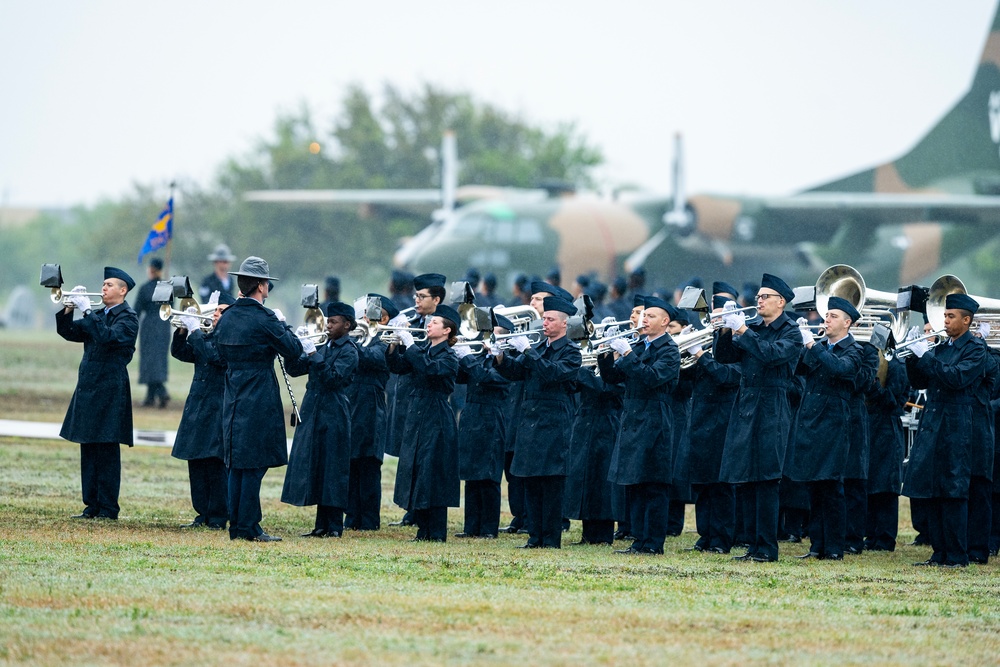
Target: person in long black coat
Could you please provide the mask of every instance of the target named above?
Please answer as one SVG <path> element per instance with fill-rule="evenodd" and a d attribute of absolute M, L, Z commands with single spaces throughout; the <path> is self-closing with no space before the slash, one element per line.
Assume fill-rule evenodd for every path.
<path fill-rule="evenodd" d="M 1000 438 L 994 438 L 994 457 L 991 496 L 991 527 L 989 541 L 989 556 L 1000 556 L 1000 452 L 996 451 L 1000 448 Z M 1000 391 L 1000 383 L 992 388 L 990 404 L 994 418 L 994 432 L 1000 431 Z M 1000 363 L 1000 350 L 990 347 L 990 352 L 996 362 Z"/>
<path fill-rule="evenodd" d="M 222 437 L 222 411 L 225 387 L 225 366 L 215 347 L 213 333 L 205 333 L 200 326 L 200 320 L 189 316 L 181 316 L 185 326 L 174 331 L 170 354 L 181 362 L 194 364 L 194 374 L 171 454 L 175 458 L 187 461 L 192 505 L 196 513 L 195 519 L 184 527 L 191 528 L 204 526 L 213 529 L 225 529 L 228 516 L 227 500 L 228 474 L 224 460 Z M 236 300 L 228 294 L 221 294 L 218 306 L 213 314 L 213 328 L 224 310 Z"/>
<path fill-rule="evenodd" d="M 910 347 L 912 355 L 907 358 L 907 373 L 914 388 L 927 390 L 927 400 L 904 474 L 903 494 L 923 504 L 927 511 L 928 530 L 933 553 L 929 560 L 914 565 L 933 565 L 964 568 L 968 563 L 968 499 L 971 470 L 971 442 L 975 426 L 973 414 L 977 404 L 976 391 L 987 371 L 987 347 L 973 337 L 969 329 L 972 317 L 978 309 L 978 303 L 963 293 L 946 296 L 945 329 L 947 338 L 930 350 L 926 341 L 916 341 Z"/>
<path fill-rule="evenodd" d="M 303 355 L 285 364 L 288 374 L 295 377 L 307 374 L 309 378 L 301 410 L 301 423 L 296 427 L 281 497 L 282 502 L 298 506 L 317 506 L 314 530 L 301 537 L 339 538 L 343 531 L 343 513 L 348 501 L 351 443 L 350 407 L 345 389 L 351 384 L 358 362 L 358 349 L 348 335 L 356 326 L 353 306 L 340 302 L 332 302 L 326 306 L 328 342 L 318 348 L 312 340 L 303 337 L 309 332 L 304 328 L 297 333 L 302 337 Z"/>
<path fill-rule="evenodd" d="M 667 531 L 670 484 L 673 478 L 675 458 L 673 400 L 671 395 L 678 383 L 681 356 L 671 336 L 666 333 L 668 322 L 677 313 L 673 306 L 656 297 L 644 297 L 643 321 L 645 338 L 631 346 L 623 339 L 612 340 L 609 344 L 615 355 L 602 354 L 598 360 L 602 378 L 607 382 L 625 385 L 624 412 L 609 469 L 609 481 L 628 487 L 627 495 L 631 510 L 633 543 L 623 553 L 662 554 Z"/>
<path fill-rule="evenodd" d="M 480 355 L 472 354 L 465 346 L 453 348 L 459 358 L 458 383 L 467 387 L 466 402 L 459 419 L 458 432 L 459 456 L 459 476 L 465 483 L 465 506 L 463 531 L 454 536 L 461 538 L 471 537 L 494 538 L 498 535 L 501 506 L 501 479 L 503 474 L 508 416 L 506 411 L 512 384 L 494 368 L 493 356 L 486 351 Z M 503 324 L 493 329 L 496 334 L 508 333 L 514 326 L 505 318 L 497 317 Z"/>
<path fill-rule="evenodd" d="M 427 346 L 415 345 L 412 335 L 405 331 L 400 333 L 399 342 L 389 345 L 387 360 L 391 372 L 410 377 L 411 390 L 399 457 L 393 501 L 412 514 L 418 529 L 415 541 L 445 542 L 447 538 L 447 508 L 460 505 L 460 489 L 457 428 L 455 417 L 448 400 L 453 390 L 459 366 L 458 359 L 451 348 L 456 341 L 460 317 L 450 306 L 440 305 L 427 319 Z"/>
<path fill-rule="evenodd" d="M 147 394 L 142 406 L 151 406 L 158 401 L 160 408 L 165 408 L 170 399 L 165 384 L 168 378 L 168 355 L 171 345 L 171 322 L 159 318 L 159 309 L 161 304 L 153 302 L 152 298 L 157 284 L 162 278 L 163 261 L 154 257 L 150 262 L 148 269 L 149 280 L 138 289 L 134 307 L 139 318 L 138 348 L 139 356 L 139 384 L 147 384 Z"/>
<path fill-rule="evenodd" d="M 765 273 L 756 299 L 760 323 L 749 324 L 738 314 L 723 314 L 725 325 L 721 330 L 714 347 L 715 358 L 722 363 L 740 363 L 741 385 L 728 430 L 719 481 L 744 485 L 752 504 L 748 511 L 752 542 L 746 554 L 737 558 L 766 562 L 777 561 L 778 488 L 791 425 L 791 416 L 787 393 L 802 344 L 799 328 L 782 310 L 795 294 L 782 279 Z"/>
<path fill-rule="evenodd" d="M 55 314 L 57 333 L 67 341 L 84 343 L 84 351 L 78 372 L 78 381 L 60 431 L 60 437 L 81 444 L 81 481 L 84 510 L 73 518 L 86 519 L 118 519 L 121 469 L 120 444 L 133 445 L 131 390 L 127 366 L 133 357 L 138 329 L 138 317 L 125 301 L 126 295 L 136 284 L 123 270 L 105 266 L 102 288 L 103 307 L 92 309 L 88 297 L 68 295 L 73 299 L 73 305 L 67 306 Z M 74 310 L 83 311 L 83 318 L 74 321 Z M 73 289 L 78 292 L 87 291 L 84 287 L 78 286 Z"/>
<path fill-rule="evenodd" d="M 563 498 L 572 421 L 574 411 L 573 382 L 582 360 L 579 345 L 566 337 L 568 316 L 577 312 L 573 304 L 559 297 L 548 296 L 543 298 L 542 332 L 546 342 L 533 348 L 525 336 L 512 338 L 509 343 L 522 353 L 517 358 L 494 349 L 499 370 L 504 377 L 517 382 L 524 382 L 524 395 L 522 405 L 517 417 L 517 434 L 510 472 L 524 480 L 528 532 L 529 538 L 523 548 L 561 548 Z"/>
<path fill-rule="evenodd" d="M 904 362 L 896 357 L 887 362 L 884 385 L 876 378 L 868 386 L 866 397 L 869 420 L 870 448 L 867 486 L 868 498 L 864 549 L 870 551 L 894 551 L 898 534 L 899 514 L 899 496 L 902 483 L 903 461 L 905 455 L 906 435 L 900 418 L 904 413 L 904 407 L 909 395 L 909 383 Z"/>
<path fill-rule="evenodd" d="M 688 353 L 698 359 L 690 368 L 681 370 L 681 375 L 689 375 L 693 384 L 691 404 L 687 429 L 682 439 L 675 470 L 683 473 L 697 495 L 695 505 L 696 525 L 699 538 L 691 549 L 716 553 L 730 553 L 735 537 L 735 495 L 733 485 L 719 481 L 725 437 L 740 383 L 740 371 L 737 365 L 719 363 L 712 355 L 699 346 L 689 348 Z M 715 312 L 719 313 L 728 296 L 714 297 Z"/>
<path fill-rule="evenodd" d="M 282 538 L 269 535 L 261 528 L 260 486 L 267 469 L 286 465 L 288 460 L 283 408 L 274 366 L 275 357 L 280 355 L 287 361 L 297 359 L 303 352 L 302 344 L 284 320 L 284 315 L 262 305 L 269 293 L 272 279 L 267 264 L 262 258 L 251 256 L 242 263 L 239 272 L 235 272 L 242 297 L 223 312 L 215 329 L 216 348 L 227 367 L 223 411 L 223 449 L 229 473 L 229 538 L 265 542 L 278 541 Z"/>
<path fill-rule="evenodd" d="M 975 390 L 975 401 L 973 413 L 974 426 L 970 447 L 970 478 L 968 512 L 968 553 L 970 562 L 981 564 L 988 563 L 990 552 L 990 535 L 993 521 L 992 500 L 995 436 L 991 398 L 994 388 L 1000 380 L 1000 368 L 995 357 L 991 353 L 984 339 L 989 333 L 988 323 L 981 323 L 975 335 L 977 342 L 988 350 L 985 358 L 987 370 Z"/>
<path fill-rule="evenodd" d="M 855 426 L 851 431 L 851 439 L 847 465 L 844 475 L 844 490 L 846 509 L 845 553 L 857 555 L 863 552 L 865 533 L 865 520 L 867 513 L 867 486 L 870 452 L 870 443 L 869 420 L 865 397 L 865 389 L 875 379 L 879 364 L 879 353 L 876 347 L 868 342 L 860 342 L 864 358 L 861 371 L 855 380 L 854 389 L 849 400 L 852 422 Z"/>
<path fill-rule="evenodd" d="M 212 253 L 206 258 L 213 263 L 213 273 L 204 276 L 199 287 L 199 295 L 202 303 L 207 303 L 212 293 L 216 291 L 234 296 L 233 289 L 237 281 L 232 276 L 230 272 L 231 264 L 236 258 L 231 252 L 228 246 L 224 243 L 216 246 Z"/>
<path fill-rule="evenodd" d="M 358 365 L 353 382 L 345 389 L 351 409 L 351 453 L 348 501 L 344 529 L 369 531 L 380 529 L 380 516 L 382 495 L 381 480 L 381 467 L 384 459 L 387 424 L 387 408 L 386 389 L 390 374 L 385 356 L 386 344 L 377 337 L 366 344 L 358 344 Z M 399 313 L 399 308 L 387 297 L 373 293 L 366 296 L 380 299 L 382 310 L 380 323 L 385 324 Z"/>
<path fill-rule="evenodd" d="M 582 400 L 573 423 L 569 454 L 569 465 L 564 498 L 564 517 L 582 520 L 582 533 L 580 544 L 614 544 L 614 523 L 612 500 L 617 486 L 608 480 L 611 457 L 620 427 L 624 390 L 623 386 L 606 383 L 596 372 L 595 368 L 583 367 L 578 370 L 575 384 Z"/>
<path fill-rule="evenodd" d="M 809 552 L 801 557 L 842 561 L 845 551 L 847 513 L 843 482 L 847 468 L 852 432 L 864 426 L 853 421 L 850 401 L 856 379 L 864 373 L 865 356 L 861 346 L 850 333 L 849 328 L 861 316 L 851 303 L 839 297 L 831 297 L 825 319 L 825 336 L 818 342 L 804 319 L 799 320 L 803 348 L 795 372 L 807 378 L 792 432 L 786 474 L 793 482 L 807 482 L 810 496 Z"/>

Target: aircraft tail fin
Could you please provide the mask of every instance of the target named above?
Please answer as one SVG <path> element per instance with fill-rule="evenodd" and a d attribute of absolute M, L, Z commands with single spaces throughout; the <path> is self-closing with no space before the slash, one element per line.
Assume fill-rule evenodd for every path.
<path fill-rule="evenodd" d="M 968 194 L 1000 194 L 1000 9 L 998 7 L 969 91 L 954 106 L 908 153 L 894 161 L 809 189 L 813 191 L 879 192 L 884 193 L 941 192 Z"/>

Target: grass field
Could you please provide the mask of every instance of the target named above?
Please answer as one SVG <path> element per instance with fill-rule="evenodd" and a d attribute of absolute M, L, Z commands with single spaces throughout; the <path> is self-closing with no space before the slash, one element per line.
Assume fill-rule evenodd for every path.
<path fill-rule="evenodd" d="M 72 443 L 0 438 L 0 664 L 74 665 L 415 664 L 733 664 L 749 662 L 784 664 L 997 664 L 1000 647 L 1000 566 L 993 564 L 953 572 L 909 565 L 928 556 L 928 549 L 903 546 L 893 554 L 866 554 L 839 562 L 798 561 L 801 545 L 784 545 L 777 564 L 738 563 L 727 557 L 682 551 L 696 539 L 691 532 L 668 540 L 664 557 L 620 557 L 605 547 L 568 545 L 580 538 L 577 521 L 560 551 L 519 551 L 524 536 L 441 544 L 409 543 L 414 529 L 385 529 L 375 534 L 350 533 L 340 540 L 310 540 L 294 537 L 312 527 L 312 511 L 279 503 L 283 469 L 269 472 L 262 489 L 265 529 L 286 539 L 278 544 L 231 542 L 219 532 L 180 530 L 178 525 L 191 519 L 185 465 L 162 448 L 138 447 L 123 452 L 122 515 L 118 522 L 70 521 L 79 510 L 79 452 Z M 74 383 L 80 348 L 50 335 L 0 333 L 0 414 L 4 418 L 60 421 Z M 135 410 L 137 428 L 176 428 L 181 400 L 166 410 Z M 170 391 L 178 399 L 184 395 L 191 371 L 172 365 Z M 383 524 L 402 515 L 386 501 Z M 390 458 L 382 471 L 388 491 L 394 467 Z M 449 514 L 453 532 L 460 528 L 460 509 Z M 914 537 L 904 516 L 901 544 Z"/>

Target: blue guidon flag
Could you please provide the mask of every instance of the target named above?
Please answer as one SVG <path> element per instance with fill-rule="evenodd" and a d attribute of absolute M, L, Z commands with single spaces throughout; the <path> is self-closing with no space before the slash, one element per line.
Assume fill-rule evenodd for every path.
<path fill-rule="evenodd" d="M 144 256 L 165 246 L 170 240 L 172 236 L 173 208 L 173 199 L 172 195 L 168 200 L 166 207 L 159 215 L 157 220 L 153 225 L 138 256 L 138 263 L 141 264 Z"/>

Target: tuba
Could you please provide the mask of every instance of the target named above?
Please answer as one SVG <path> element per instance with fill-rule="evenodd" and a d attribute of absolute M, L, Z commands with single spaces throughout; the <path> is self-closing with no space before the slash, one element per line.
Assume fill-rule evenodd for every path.
<path fill-rule="evenodd" d="M 898 294 L 869 289 L 860 273 L 850 265 L 840 264 L 827 268 L 818 278 L 815 287 L 815 308 L 820 315 L 825 317 L 828 307 L 829 299 L 834 296 L 843 298 L 852 304 L 861 314 L 859 321 L 853 324 L 851 332 L 858 341 L 867 342 L 871 339 L 873 326 L 888 320 L 890 329 L 897 340 L 904 340 L 910 325 L 910 310 L 898 308 Z"/>
<path fill-rule="evenodd" d="M 1000 330 L 997 326 L 1000 322 L 1000 299 L 996 299 L 968 294 L 963 282 L 955 276 L 946 274 L 938 278 L 932 285 L 928 294 L 926 305 L 926 312 L 928 320 L 935 331 L 943 330 L 945 321 L 944 314 L 947 296 L 951 294 L 966 294 L 975 300 L 980 306 L 973 318 L 974 322 L 988 322 L 991 326 L 991 332 L 985 340 L 990 347 L 1000 347 Z"/>

